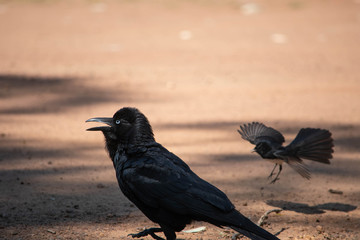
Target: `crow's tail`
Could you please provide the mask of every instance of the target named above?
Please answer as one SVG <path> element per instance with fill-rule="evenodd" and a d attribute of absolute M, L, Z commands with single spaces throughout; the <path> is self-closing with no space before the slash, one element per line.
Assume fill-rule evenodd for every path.
<path fill-rule="evenodd" d="M 231 213 L 231 220 L 232 224 L 230 224 L 227 226 L 253 240 L 279 240 L 279 238 L 260 227 L 247 218 L 237 211 L 236 210 Z"/>
<path fill-rule="evenodd" d="M 330 164 L 330 159 L 332 158 L 333 148 L 333 140 L 331 134 L 328 130 L 321 129 L 307 128 L 302 128 L 299 132 L 295 139 L 282 151 L 275 153 L 282 157 L 292 157 L 311 160 L 323 163 Z"/>
<path fill-rule="evenodd" d="M 253 240 L 280 240 L 277 237 L 271 234 L 272 235 L 266 236 L 262 235 L 260 236 L 248 231 L 242 229 L 237 227 L 231 226 L 229 227 L 236 231 Z"/>

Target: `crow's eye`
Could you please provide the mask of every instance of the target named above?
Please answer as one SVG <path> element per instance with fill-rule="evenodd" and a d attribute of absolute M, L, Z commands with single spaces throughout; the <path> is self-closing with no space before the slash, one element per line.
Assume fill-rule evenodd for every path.
<path fill-rule="evenodd" d="M 115 122 L 118 126 L 121 122 L 120 120 L 116 120 Z"/>

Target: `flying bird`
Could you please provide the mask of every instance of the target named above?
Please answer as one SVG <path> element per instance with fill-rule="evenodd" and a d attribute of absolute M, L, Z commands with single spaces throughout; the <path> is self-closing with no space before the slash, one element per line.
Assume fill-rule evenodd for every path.
<path fill-rule="evenodd" d="M 314 161 L 326 164 L 330 164 L 330 159 L 332 158 L 333 148 L 333 140 L 331 136 L 332 135 L 330 131 L 324 129 L 314 128 L 302 128 L 292 142 L 288 146 L 283 146 L 285 140 L 282 134 L 278 131 L 259 122 L 254 122 L 242 125 L 238 131 L 242 138 L 255 145 L 253 151 L 258 153 L 261 157 L 276 164 L 268 178 L 272 177 L 277 166 L 279 167 L 278 173 L 271 183 L 275 183 L 279 179 L 279 175 L 282 170 L 282 164 L 285 162 L 303 177 L 310 180 L 310 173 L 303 161 L 305 159 Z"/>
<path fill-rule="evenodd" d="M 99 122 L 108 125 L 86 129 L 90 131 L 101 131 L 105 137 L 106 147 L 114 166 L 119 187 L 125 196 L 132 202 L 152 221 L 159 224 L 160 228 L 150 228 L 135 234 L 130 234 L 134 239 L 149 235 L 155 239 L 163 239 L 154 233 L 163 232 L 167 240 L 176 240 L 176 232 L 182 231 L 192 220 L 208 222 L 219 227 L 227 226 L 252 239 L 259 240 L 278 240 L 278 238 L 255 224 L 236 210 L 234 206 L 223 192 L 214 186 L 202 179 L 193 172 L 185 162 L 155 141 L 151 125 L 146 117 L 136 108 L 125 107 L 116 112 L 111 118 L 91 118 L 85 122 Z"/>

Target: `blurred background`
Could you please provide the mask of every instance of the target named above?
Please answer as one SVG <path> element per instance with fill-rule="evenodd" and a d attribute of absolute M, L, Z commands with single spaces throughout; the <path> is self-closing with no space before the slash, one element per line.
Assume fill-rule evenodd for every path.
<path fill-rule="evenodd" d="M 148 118 L 153 127 L 157 141 L 183 159 L 198 174 L 224 191 L 241 212 L 255 221 L 267 210 L 274 208 L 287 209 L 280 214 L 270 215 L 265 228 L 273 233 L 280 232 L 280 239 L 359 239 L 360 213 L 358 207 L 360 200 L 360 64 L 360 4 L 358 0 L 341 1 L 277 0 L 273 1 L 221 0 L 132 0 L 64 0 L 0 0 L 0 239 L 127 239 L 127 234 L 136 232 L 138 228 L 154 226 L 123 196 L 118 188 L 112 164 L 105 151 L 103 135 L 84 131 L 93 124 L 85 124 L 85 120 L 92 117 L 111 116 L 121 107 L 130 106 L 139 108 Z M 335 143 L 335 151 L 331 166 L 307 162 L 312 173 L 312 180 L 305 180 L 286 165 L 277 184 L 268 184 L 267 177 L 274 166 L 251 152 L 253 146 L 243 140 L 237 132 L 239 124 L 259 121 L 282 131 L 288 144 L 302 127 L 326 128 L 332 132 Z M 205 232 L 194 234 L 179 233 L 179 239 L 223 239 L 232 235 L 229 231 L 205 224 L 208 228 Z"/>

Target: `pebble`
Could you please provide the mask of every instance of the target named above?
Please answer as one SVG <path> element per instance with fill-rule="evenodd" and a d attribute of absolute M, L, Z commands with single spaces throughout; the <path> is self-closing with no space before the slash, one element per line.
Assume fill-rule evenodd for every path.
<path fill-rule="evenodd" d="M 47 232 L 54 234 L 56 234 L 56 231 L 55 231 L 51 229 L 47 229 Z"/>
<path fill-rule="evenodd" d="M 317 232 L 320 234 L 324 232 L 324 230 L 322 226 L 321 225 L 317 225 L 316 228 Z"/>

